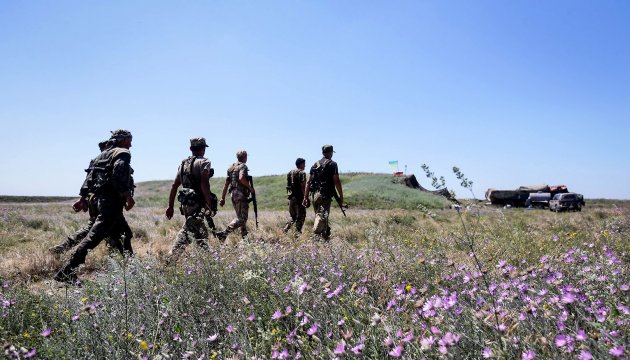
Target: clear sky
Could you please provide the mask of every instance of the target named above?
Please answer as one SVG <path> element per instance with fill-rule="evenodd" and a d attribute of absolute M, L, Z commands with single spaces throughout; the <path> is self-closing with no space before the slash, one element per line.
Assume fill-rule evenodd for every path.
<path fill-rule="evenodd" d="M 619 0 L 585 1 L 441 1 L 78 1 L 0 1 L 0 195 L 76 195 L 90 159 L 98 154 L 97 143 L 109 136 L 110 129 L 125 128 L 133 133 L 132 161 L 137 181 L 172 179 L 181 160 L 188 155 L 189 137 L 206 136 L 210 145 L 207 156 L 220 176 L 235 159 L 235 152 L 242 148 L 249 152 L 249 167 L 253 176 L 285 173 L 292 168 L 296 157 L 306 157 L 308 165 L 320 157 L 322 144 L 333 143 L 340 171 L 392 172 L 387 161 L 398 160 L 402 171 L 406 163 L 409 172 L 420 176 L 422 162 L 447 179 L 448 185 L 464 196 L 450 170 L 456 164 L 473 181 L 478 198 L 489 187 L 511 189 L 525 184 L 563 184 L 587 197 L 630 198 L 630 40 L 630 2 Z M 431 187 L 426 178 L 418 177 L 424 187 Z"/>

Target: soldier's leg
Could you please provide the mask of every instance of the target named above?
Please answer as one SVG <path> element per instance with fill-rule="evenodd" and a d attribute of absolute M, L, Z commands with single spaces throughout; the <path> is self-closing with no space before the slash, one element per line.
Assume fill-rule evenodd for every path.
<path fill-rule="evenodd" d="M 306 208 L 302 205 L 300 201 L 296 201 L 295 209 L 296 215 L 296 232 L 301 233 L 305 221 L 306 213 Z"/>
<path fill-rule="evenodd" d="M 84 264 L 88 251 L 96 247 L 105 237 L 109 232 L 114 222 L 114 220 L 107 216 L 99 215 L 96 219 L 94 224 L 87 235 L 76 247 L 70 259 L 57 273 L 54 278 L 56 281 L 68 281 L 73 279 L 75 270 L 79 265 Z"/>
<path fill-rule="evenodd" d="M 123 238 L 122 237 L 122 242 L 124 254 L 123 255 L 133 256 L 133 250 L 131 241 L 133 237 L 133 232 L 130 227 L 125 217 L 121 213 L 120 226 L 121 230 Z"/>
<path fill-rule="evenodd" d="M 289 220 L 288 220 L 283 228 L 283 233 L 287 233 L 294 223 L 296 223 L 297 218 L 297 214 L 294 206 L 295 200 L 294 198 L 289 199 L 288 205 L 290 218 Z"/>
<path fill-rule="evenodd" d="M 209 250 L 208 239 L 208 230 L 204 221 L 204 215 L 199 215 L 195 217 L 195 220 L 191 227 L 194 227 L 194 235 L 196 242 L 198 246 L 205 250 Z"/>
<path fill-rule="evenodd" d="M 169 263 L 177 260 L 181 254 L 185 249 L 187 245 L 191 243 L 194 236 L 193 228 L 191 226 L 191 222 L 195 219 L 191 216 L 186 218 L 186 219 L 182 227 L 178 233 L 176 239 L 176 241 L 172 249 L 171 254 L 167 262 Z"/>
<path fill-rule="evenodd" d="M 248 214 L 249 204 L 247 200 L 241 200 L 238 204 L 238 209 L 237 213 L 241 224 L 240 226 L 241 232 L 241 234 L 244 238 L 248 233 L 247 228 L 246 226 L 248 218 Z"/>
<path fill-rule="evenodd" d="M 94 224 L 96 217 L 91 217 L 87 223 L 78 230 L 72 234 L 68 236 L 64 242 L 49 248 L 48 251 L 54 254 L 60 254 L 68 251 L 82 241 L 86 236 L 89 232 L 91 228 Z"/>

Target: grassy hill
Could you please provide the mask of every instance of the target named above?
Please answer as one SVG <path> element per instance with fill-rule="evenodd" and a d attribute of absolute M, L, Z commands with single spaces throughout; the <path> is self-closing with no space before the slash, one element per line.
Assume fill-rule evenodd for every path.
<path fill-rule="evenodd" d="M 344 191 L 344 200 L 350 208 L 375 209 L 416 209 L 419 204 L 433 209 L 446 207 L 450 204 L 446 199 L 429 193 L 409 188 L 397 183 L 393 183 L 391 175 L 362 173 L 349 173 L 340 175 Z M 284 210 L 286 206 L 286 175 L 274 175 L 270 176 L 254 177 L 254 183 L 258 197 L 259 209 L 274 210 Z M 137 184 L 136 194 L 137 206 L 166 206 L 171 184 L 171 180 L 142 182 Z M 219 197 L 225 178 L 211 178 L 211 189 Z"/>

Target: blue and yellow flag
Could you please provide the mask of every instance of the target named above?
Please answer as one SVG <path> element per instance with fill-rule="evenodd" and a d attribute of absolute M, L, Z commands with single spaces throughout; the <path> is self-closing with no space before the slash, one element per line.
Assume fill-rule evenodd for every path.
<path fill-rule="evenodd" d="M 398 160 L 394 161 L 389 161 L 389 165 L 392 166 L 396 166 L 397 168 L 398 164 Z"/>

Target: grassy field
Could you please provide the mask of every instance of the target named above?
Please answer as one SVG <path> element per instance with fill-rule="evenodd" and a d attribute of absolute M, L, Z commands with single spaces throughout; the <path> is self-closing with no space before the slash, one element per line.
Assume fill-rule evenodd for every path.
<path fill-rule="evenodd" d="M 428 208 L 435 209 L 448 207 L 449 202 L 443 198 L 429 193 L 405 187 L 392 181 L 392 176 L 384 174 L 352 173 L 340 175 L 347 204 L 350 208 L 373 209 L 416 209 L 418 204 L 422 204 Z M 284 210 L 286 203 L 286 177 L 282 175 L 272 176 L 255 177 L 254 182 L 258 196 L 259 208 L 267 210 Z M 167 202 L 168 195 L 172 181 L 153 181 L 140 183 L 136 189 L 138 206 L 147 207 L 164 206 Z M 211 178 L 211 190 L 220 197 L 225 178 Z"/>
<path fill-rule="evenodd" d="M 445 209 L 443 202 L 419 202 L 417 191 L 390 184 L 386 176 L 354 174 L 342 177 L 350 205 L 347 218 L 333 208 L 331 219 L 333 238 L 330 242 L 311 241 L 312 208 L 301 237 L 280 232 L 285 220 L 282 177 L 255 178 L 261 200 L 260 229 L 252 229 L 248 240 L 232 236 L 223 245 L 211 237 L 211 252 L 204 252 L 192 244 L 176 266 L 163 265 L 183 219 L 179 215 L 169 222 L 163 215 L 168 182 L 145 182 L 138 187 L 138 207 L 125 214 L 134 232 L 135 258 L 124 259 L 101 246 L 88 255 L 88 261 L 80 271 L 83 287 L 60 287 L 49 278 L 66 257 L 47 254 L 46 248 L 60 241 L 87 220 L 86 215 L 73 213 L 68 203 L 26 204 L 0 204 L 0 273 L 3 281 L 0 293 L 0 333 L 7 357 L 59 359 L 98 358 L 272 359 L 393 358 L 537 358 L 621 358 L 629 356 L 630 204 L 626 201 L 590 201 L 581 213 L 555 213 L 540 210 L 502 209 L 472 205 L 460 211 Z M 214 218 L 222 230 L 234 215 L 228 207 Z M 278 200 L 262 193 L 279 193 Z M 432 210 L 415 209 L 421 203 Z"/>

